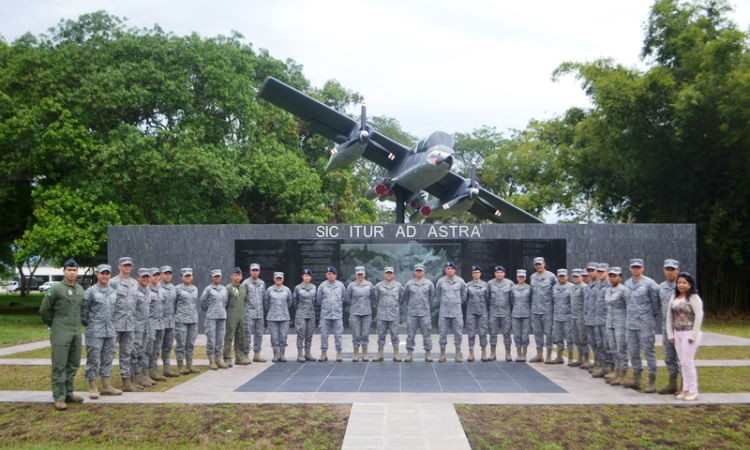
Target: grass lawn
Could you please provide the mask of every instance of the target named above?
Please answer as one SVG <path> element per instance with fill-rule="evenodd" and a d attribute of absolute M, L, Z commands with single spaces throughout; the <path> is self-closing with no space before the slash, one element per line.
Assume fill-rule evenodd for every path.
<path fill-rule="evenodd" d="M 724 319 L 720 320 L 716 319 L 709 319 L 703 322 L 702 329 L 704 331 L 729 335 L 746 338 L 750 338 L 750 321 L 732 321 Z"/>
<path fill-rule="evenodd" d="M 47 329 L 38 312 L 34 313 L 27 308 L 21 308 L 17 309 L 0 309 L 0 347 L 6 347 L 49 339 L 50 332 Z"/>
<path fill-rule="evenodd" d="M 698 360 L 740 360 L 750 358 L 750 347 L 746 346 L 699 346 L 695 359 Z M 662 361 L 664 358 L 663 347 L 659 346 L 655 347 L 657 359 Z"/>
<path fill-rule="evenodd" d="M 51 391 L 51 366 L 12 366 L 0 366 L 0 389 L 7 390 Z M 192 374 L 168 379 L 164 382 L 159 382 L 154 386 L 143 390 L 147 392 L 164 392 L 199 375 L 200 374 Z M 76 374 L 74 385 L 77 392 L 88 392 L 88 384 L 86 378 L 83 365 Z M 118 388 L 123 387 L 118 366 L 112 366 L 112 385 Z M 202 373 L 209 370 L 207 366 L 194 367 Z"/>
<path fill-rule="evenodd" d="M 0 359 L 51 359 L 51 347 L 46 347 L 44 348 L 16 353 L 10 355 L 0 356 Z M 194 353 L 194 359 L 207 359 L 206 348 L 205 346 L 195 346 Z M 86 358 L 86 346 L 82 345 L 82 358 Z M 119 356 L 119 347 L 115 355 L 116 360 Z M 171 354 L 171 358 L 175 359 L 174 349 Z"/>
<path fill-rule="evenodd" d="M 350 405 L 248 405 L 240 404 L 208 405 L 178 405 L 174 404 L 156 405 L 141 404 L 133 405 L 98 405 L 87 402 L 81 405 L 71 405 L 66 412 L 55 412 L 50 404 L 10 403 L 0 404 L 0 448 L 26 449 L 31 448 L 80 449 L 246 449 L 332 449 L 341 447 L 351 409 Z"/>
<path fill-rule="evenodd" d="M 698 380 L 699 386 L 698 393 L 746 393 L 750 392 L 750 367 L 697 367 Z M 658 390 L 667 384 L 669 377 L 666 367 L 658 367 L 656 383 Z M 645 388 L 648 383 L 648 371 L 645 366 L 642 376 L 642 387 Z M 627 376 L 628 379 L 632 379 L 632 369 L 629 369 Z M 596 382 L 604 383 L 603 379 L 591 379 Z M 611 389 L 625 389 L 620 386 L 615 386 Z"/>
<path fill-rule="evenodd" d="M 750 405 L 696 405 L 683 407 L 661 406 L 585 405 L 528 406 L 517 405 L 455 405 L 472 449 L 508 448 L 513 449 L 576 449 L 591 448 L 624 449 L 646 448 L 661 449 L 697 449 L 710 448 L 743 449 L 750 448 Z"/>

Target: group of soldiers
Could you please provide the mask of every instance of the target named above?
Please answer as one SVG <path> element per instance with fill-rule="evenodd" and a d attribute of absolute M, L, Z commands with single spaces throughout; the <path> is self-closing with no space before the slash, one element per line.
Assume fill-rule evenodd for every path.
<path fill-rule="evenodd" d="M 65 410 L 68 404 L 84 401 L 73 393 L 73 379 L 80 363 L 81 347 L 80 325 L 86 326 L 86 372 L 90 398 L 140 391 L 168 378 L 200 372 L 192 365 L 200 306 L 205 313 L 206 349 L 211 370 L 231 368 L 234 363 L 241 365 L 267 361 L 260 355 L 265 319 L 268 323 L 275 362 L 284 362 L 291 308 L 295 309 L 298 362 L 327 361 L 329 335 L 333 332 L 337 361 L 342 361 L 343 307 L 348 303 L 355 361 L 369 361 L 368 348 L 373 305 L 376 309 L 378 353 L 372 360 L 382 362 L 386 337 L 390 333 L 394 361 L 400 362 L 398 331 L 401 305 L 406 305 L 407 319 L 406 363 L 413 360 L 416 332 L 422 333 L 426 362 L 432 362 L 431 308 L 438 308 L 440 362 L 446 362 L 447 333 L 454 332 L 455 362 L 462 362 L 461 345 L 465 325 L 469 341 L 469 362 L 474 361 L 474 347 L 478 334 L 482 362 L 497 360 L 497 335 L 502 334 L 506 361 L 512 361 L 511 344 L 515 341 L 518 362 L 525 362 L 530 333 L 534 333 L 537 353 L 529 362 L 561 363 L 567 345 L 570 366 L 588 369 L 595 378 L 605 378 L 609 384 L 641 389 L 642 350 L 650 372 L 646 392 L 656 392 L 655 319 L 661 310 L 663 330 L 668 302 L 673 293 L 679 262 L 668 258 L 664 264 L 665 281 L 660 285 L 643 274 L 643 260 L 633 259 L 630 263 L 631 278 L 622 284 L 622 268 L 591 262 L 585 269 L 572 269 L 570 283 L 566 268 L 550 273 L 543 257 L 534 258 L 534 272 L 526 283 L 526 269 L 516 271 L 517 284 L 510 281 L 503 266 L 494 266 L 495 278 L 485 283 L 480 266 L 473 266 L 469 283 L 456 274 L 456 263 L 446 262 L 444 275 L 435 283 L 425 277 L 425 265 L 415 264 L 412 278 L 404 285 L 395 280 L 394 267 L 384 267 L 384 280 L 374 285 L 367 280 L 364 266 L 355 267 L 355 280 L 345 287 L 333 265 L 326 268 L 326 280 L 316 287 L 310 269 L 302 269 L 302 281 L 292 290 L 284 285 L 284 273 L 274 271 L 274 283 L 269 287 L 259 278 L 260 265 L 250 264 L 250 277 L 243 281 L 243 271 L 237 266 L 231 273 L 231 283 L 222 286 L 221 269 L 211 270 L 212 282 L 199 296 L 191 268 L 181 268 L 182 284 L 173 285 L 171 266 L 138 269 L 133 279 L 133 259 L 125 256 L 118 261 L 119 276 L 113 277 L 110 265 L 102 264 L 96 268 L 97 283 L 85 291 L 76 281 L 79 269 L 73 258 L 64 264 L 64 280 L 48 290 L 39 312 L 51 327 L 53 395 L 56 409 Z M 664 339 L 665 360 L 671 378 L 660 394 L 677 392 L 678 363 L 674 346 Z M 310 352 L 316 317 L 316 305 L 320 308 L 321 357 L 315 359 Z M 122 391 L 110 384 L 112 362 L 118 345 Z M 174 347 L 178 372 L 171 371 L 170 358 Z M 626 380 L 629 356 L 633 369 L 633 380 Z M 557 358 L 551 359 L 552 346 L 557 345 Z M 156 368 L 160 356 L 163 364 L 162 375 Z M 487 355 L 487 334 L 491 351 Z M 596 358 L 590 362 L 590 348 Z M 250 360 L 250 345 L 255 353 Z"/>

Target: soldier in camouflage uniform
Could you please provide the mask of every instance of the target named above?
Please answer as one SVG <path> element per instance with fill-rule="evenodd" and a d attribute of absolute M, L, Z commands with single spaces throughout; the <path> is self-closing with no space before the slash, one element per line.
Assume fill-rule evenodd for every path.
<path fill-rule="evenodd" d="M 590 281 L 582 287 L 584 307 L 583 312 L 583 319 L 585 327 L 588 344 L 594 354 L 595 361 L 592 365 L 587 352 L 582 358 L 582 363 L 580 368 L 587 370 L 599 365 L 600 361 L 600 351 L 597 345 L 596 336 L 597 336 L 596 315 L 596 302 L 599 286 L 596 273 L 598 263 L 594 262 L 588 262 L 586 269 Z"/>
<path fill-rule="evenodd" d="M 266 289 L 266 285 L 264 281 L 259 278 L 260 270 L 259 264 L 253 263 L 250 267 L 250 271 L 251 277 L 245 280 L 242 284 L 246 289 L 247 293 L 244 315 L 245 337 L 244 353 L 249 357 L 251 342 L 254 350 L 253 362 L 265 363 L 266 359 L 261 356 L 262 341 L 264 328 L 264 322 L 263 299 Z"/>
<path fill-rule="evenodd" d="M 531 330 L 531 315 L 532 301 L 531 299 L 532 289 L 530 285 L 526 284 L 526 270 L 519 269 L 516 276 L 518 283 L 511 288 L 511 298 L 512 310 L 511 317 L 514 334 L 515 344 L 517 348 L 517 355 L 516 362 L 525 362 L 528 346 L 530 342 L 529 338 Z"/>
<path fill-rule="evenodd" d="M 408 353 L 405 361 L 410 363 L 413 359 L 413 352 L 415 345 L 415 334 L 419 328 L 423 336 L 423 344 L 425 352 L 425 361 L 430 362 L 434 361 L 431 355 L 432 344 L 431 335 L 432 323 L 430 309 L 430 305 L 434 301 L 435 291 L 435 287 L 431 280 L 424 278 L 424 265 L 419 263 L 414 266 L 414 278 L 406 283 L 404 289 L 403 302 L 407 304 L 407 349 Z"/>
<path fill-rule="evenodd" d="M 227 289 L 221 284 L 222 277 L 220 269 L 211 270 L 212 284 L 206 287 L 202 293 L 200 299 L 201 308 L 205 312 L 204 327 L 207 340 L 206 348 L 210 370 L 227 369 L 228 367 L 224 362 L 222 358 L 223 341 L 226 333 L 226 325 L 228 293 Z"/>
<path fill-rule="evenodd" d="M 121 395 L 123 391 L 113 388 L 110 382 L 112 361 L 115 355 L 117 334 L 114 321 L 117 294 L 109 285 L 111 274 L 111 266 L 103 264 L 96 267 L 97 283 L 85 291 L 81 315 L 81 322 L 86 328 L 86 378 L 89 384 L 89 394 L 91 399 L 96 399 L 100 396 L 97 384 L 97 378 L 101 377 L 102 383 L 101 395 Z"/>
<path fill-rule="evenodd" d="M 547 362 L 551 362 L 551 354 L 553 342 L 552 332 L 553 320 L 553 305 L 552 296 L 553 286 L 558 283 L 555 275 L 545 269 L 546 263 L 543 257 L 538 257 L 534 259 L 535 273 L 531 275 L 530 282 L 532 289 L 532 317 L 531 324 L 535 339 L 537 350 L 536 356 L 529 361 L 530 363 Z M 546 358 L 543 358 L 542 348 L 546 346 L 547 351 Z"/>
<path fill-rule="evenodd" d="M 193 268 L 181 268 L 181 274 L 183 283 L 175 288 L 176 292 L 175 299 L 175 329 L 176 343 L 175 352 L 178 365 L 178 370 L 181 375 L 187 375 L 191 373 L 200 373 L 193 366 L 194 346 L 197 335 L 198 309 L 198 288 L 192 285 L 193 277 Z M 183 361 L 187 362 L 183 366 Z"/>
<path fill-rule="evenodd" d="M 146 268 L 139 268 L 137 273 L 138 289 L 137 287 L 136 301 L 134 353 L 134 370 L 135 382 L 145 388 L 157 384 L 148 375 L 149 358 L 147 349 L 149 344 L 149 322 L 151 297 L 148 289 L 150 276 L 150 269 Z"/>
<path fill-rule="evenodd" d="M 566 269 L 558 269 L 557 273 L 558 283 L 553 288 L 553 339 L 557 346 L 557 357 L 553 360 L 545 363 L 554 364 L 560 364 L 564 363 L 563 354 L 567 343 L 570 361 L 573 361 L 573 348 L 571 336 L 571 329 L 572 325 L 571 314 L 571 299 L 573 287 L 568 282 L 568 273 Z"/>
<path fill-rule="evenodd" d="M 149 287 L 148 287 L 150 299 L 149 324 L 149 343 L 147 347 L 147 355 L 149 362 L 149 377 L 156 382 L 162 381 L 166 381 L 166 378 L 158 373 L 158 364 L 159 356 L 163 343 L 165 322 L 164 317 L 164 301 L 159 288 L 159 284 L 161 280 L 161 273 L 159 268 L 151 268 L 150 272 Z"/>
<path fill-rule="evenodd" d="M 323 362 L 327 361 L 328 337 L 332 330 L 334 334 L 335 347 L 337 351 L 337 361 L 341 363 L 342 359 L 341 351 L 343 347 L 342 341 L 343 327 L 343 302 L 346 291 L 344 284 L 337 280 L 338 271 L 334 266 L 328 266 L 326 274 L 327 281 L 322 282 L 318 288 L 316 294 L 316 303 L 321 307 L 320 320 L 321 356 L 318 361 Z"/>
<path fill-rule="evenodd" d="M 110 279 L 109 286 L 115 290 L 117 298 L 114 321 L 117 335 L 116 340 L 119 346 L 119 368 L 123 383 L 123 392 L 140 392 L 143 388 L 135 382 L 134 364 L 135 316 L 137 298 L 138 282 L 129 275 L 133 268 L 132 259 L 128 257 L 121 257 L 118 262 L 119 275 Z"/>
<path fill-rule="evenodd" d="M 359 266 L 355 267 L 356 280 L 350 283 L 347 287 L 344 302 L 350 304 L 350 324 L 352 329 L 353 355 L 353 362 L 359 361 L 360 346 L 362 349 L 362 361 L 369 361 L 368 354 L 369 333 L 370 333 L 372 318 L 372 305 L 375 301 L 376 296 L 375 289 L 371 282 L 365 279 L 365 270 L 364 266 Z M 382 351 L 380 351 L 374 361 L 382 361 Z"/>
<path fill-rule="evenodd" d="M 642 259 L 631 259 L 630 264 L 631 278 L 624 283 L 627 308 L 626 330 L 627 336 L 627 345 L 633 372 L 633 382 L 623 382 L 623 386 L 641 390 L 642 367 L 641 350 L 643 350 L 649 370 L 649 382 L 644 393 L 656 393 L 656 387 L 655 323 L 655 319 L 658 315 L 660 310 L 659 285 L 652 279 L 643 275 L 644 267 Z"/>
<path fill-rule="evenodd" d="M 245 304 L 247 297 L 247 289 L 241 284 L 242 278 L 242 271 L 240 267 L 235 267 L 231 275 L 232 282 L 225 286 L 228 293 L 228 297 L 226 311 L 227 318 L 226 327 L 226 332 L 224 337 L 223 356 L 225 364 L 229 367 L 233 367 L 231 352 L 233 341 L 235 352 L 235 362 L 239 365 L 249 365 L 251 362 L 248 356 L 244 354 L 244 314 Z"/>
<path fill-rule="evenodd" d="M 394 280 L 394 267 L 384 267 L 384 280 L 379 282 L 375 287 L 375 303 L 377 307 L 378 345 L 378 353 L 376 361 L 383 361 L 383 351 L 387 333 L 390 332 L 392 346 L 394 354 L 393 361 L 400 362 L 402 361 L 399 355 L 399 339 L 398 332 L 400 317 L 400 306 L 403 299 L 404 288 L 399 282 Z"/>
<path fill-rule="evenodd" d="M 176 290 L 174 286 L 171 282 L 173 274 L 173 270 L 171 266 L 165 265 L 160 268 L 161 272 L 161 278 L 158 285 L 158 289 L 164 303 L 164 332 L 161 350 L 161 354 L 163 365 L 163 370 L 162 372 L 165 377 L 180 377 L 179 373 L 170 370 L 170 359 L 175 340 L 174 333 L 175 322 L 174 317 L 174 310 Z"/>
<path fill-rule="evenodd" d="M 293 302 L 296 310 L 295 319 L 295 327 L 297 335 L 298 362 L 314 361 L 316 360 L 310 353 L 315 323 L 315 312 L 314 305 L 317 289 L 315 285 L 311 283 L 312 277 L 312 273 L 310 269 L 304 268 L 301 275 L 304 282 L 297 285 L 293 292 Z"/>
<path fill-rule="evenodd" d="M 679 261 L 672 259 L 665 260 L 663 270 L 666 280 L 659 285 L 659 291 L 661 314 L 661 331 L 665 365 L 666 365 L 669 376 L 669 380 L 668 385 L 658 391 L 659 394 L 674 394 L 679 391 L 677 382 L 680 366 L 679 361 L 674 344 L 670 342 L 667 335 L 666 322 L 668 311 L 670 297 L 674 294 L 676 287 L 677 274 L 679 273 Z"/>
<path fill-rule="evenodd" d="M 571 295 L 571 335 L 573 344 L 578 348 L 578 360 L 573 360 L 573 348 L 569 346 L 569 358 L 568 367 L 578 367 L 588 360 L 588 354 L 589 356 L 587 333 L 584 317 L 584 300 L 587 286 L 582 281 L 583 269 L 575 268 L 572 272 L 572 277 L 573 283 Z"/>
<path fill-rule="evenodd" d="M 284 278 L 283 272 L 274 272 L 274 284 L 267 289 L 264 295 L 264 305 L 267 311 L 267 321 L 268 321 L 272 347 L 274 351 L 274 355 L 273 362 L 286 362 L 285 353 L 285 349 L 287 345 L 287 340 L 290 317 L 289 309 L 293 303 L 293 297 L 289 288 L 283 284 Z"/>
<path fill-rule="evenodd" d="M 607 332 L 607 326 L 608 308 L 605 299 L 606 292 L 611 285 L 609 282 L 609 265 L 606 263 L 599 263 L 597 267 L 597 286 L 595 290 L 596 296 L 595 304 L 596 306 L 596 344 L 600 351 L 600 364 L 598 368 L 592 372 L 592 376 L 596 378 L 601 378 L 608 374 L 614 372 L 614 356 L 609 346 L 609 342 Z"/>
<path fill-rule="evenodd" d="M 466 323 L 469 345 L 469 354 L 467 361 L 474 362 L 474 347 L 476 334 L 479 334 L 479 338 L 481 351 L 481 359 L 484 363 L 488 361 L 486 350 L 487 340 L 488 309 L 490 293 L 488 284 L 481 279 L 481 266 L 474 265 L 472 268 L 472 280 L 467 283 L 467 302 Z"/>
<path fill-rule="evenodd" d="M 626 326 L 627 310 L 627 306 L 625 298 L 625 288 L 621 282 L 622 278 L 622 271 L 620 267 L 611 267 L 609 274 L 609 279 L 611 286 L 605 293 L 605 301 L 608 311 L 606 324 L 608 333 L 609 346 L 614 355 L 615 365 L 615 369 L 614 373 L 606 374 L 604 378 L 611 385 L 618 386 L 624 382 L 628 366 L 627 339 Z"/>
<path fill-rule="evenodd" d="M 75 281 L 79 272 L 77 263 L 71 258 L 64 265 L 64 280 L 54 285 L 47 290 L 39 311 L 44 322 L 51 328 L 50 341 L 52 349 L 52 370 L 51 379 L 52 391 L 56 410 L 67 410 L 67 403 L 81 403 L 85 399 L 74 394 L 74 379 L 80 363 L 81 355 L 81 316 L 84 292 L 83 287 Z"/>
<path fill-rule="evenodd" d="M 466 303 L 468 294 L 466 284 L 462 278 L 456 275 L 456 265 L 452 262 L 447 262 L 445 269 L 446 275 L 439 279 L 436 285 L 436 292 L 435 299 L 436 307 L 439 308 L 439 331 L 440 335 L 439 342 L 441 349 L 441 354 L 438 362 L 446 362 L 445 350 L 447 343 L 447 335 L 450 329 L 453 329 L 454 334 L 455 354 L 455 362 L 462 362 L 461 349 L 462 334 L 464 325 L 462 309 L 462 305 Z"/>
<path fill-rule="evenodd" d="M 511 315 L 512 305 L 510 296 L 513 282 L 505 277 L 506 273 L 504 266 L 499 265 L 495 267 L 495 278 L 488 282 L 488 286 L 490 294 L 489 313 L 489 329 L 491 352 L 489 358 L 490 362 L 496 360 L 497 334 L 502 333 L 504 341 L 505 351 L 505 361 L 512 361 L 511 350 Z"/>

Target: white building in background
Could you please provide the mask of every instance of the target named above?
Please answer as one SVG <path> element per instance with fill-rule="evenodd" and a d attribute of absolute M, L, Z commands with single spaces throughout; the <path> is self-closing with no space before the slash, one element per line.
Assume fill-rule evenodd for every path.
<path fill-rule="evenodd" d="M 63 270 L 62 268 L 50 267 L 38 267 L 34 273 L 34 279 L 31 284 L 32 288 L 39 286 L 44 283 L 50 281 L 62 281 L 64 277 Z M 81 283 L 85 277 L 88 282 L 82 283 L 86 286 L 91 285 L 88 281 L 93 274 L 95 269 L 87 267 L 79 267 L 78 283 Z M 22 269 L 25 278 L 29 277 L 30 271 L 28 267 L 24 266 Z M 17 268 L 15 272 L 16 277 L 16 281 L 20 281 Z"/>

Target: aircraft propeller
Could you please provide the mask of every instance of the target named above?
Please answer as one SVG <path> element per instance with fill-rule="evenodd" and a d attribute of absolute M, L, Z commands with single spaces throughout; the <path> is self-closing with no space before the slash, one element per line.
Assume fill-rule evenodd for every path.
<path fill-rule="evenodd" d="M 449 209 L 459 203 L 468 200 L 472 202 L 472 203 L 477 201 L 487 209 L 493 212 L 495 216 L 500 216 L 500 211 L 495 208 L 488 202 L 479 196 L 479 186 L 476 180 L 477 170 L 477 162 L 475 158 L 471 162 L 471 177 L 467 187 L 463 194 L 459 195 L 454 199 L 447 202 L 442 205 L 442 209 Z"/>

